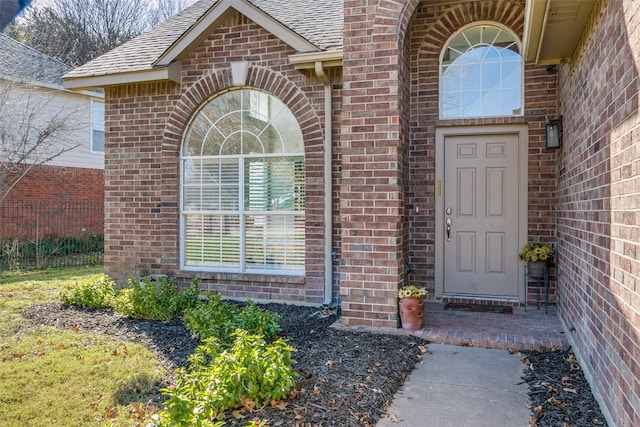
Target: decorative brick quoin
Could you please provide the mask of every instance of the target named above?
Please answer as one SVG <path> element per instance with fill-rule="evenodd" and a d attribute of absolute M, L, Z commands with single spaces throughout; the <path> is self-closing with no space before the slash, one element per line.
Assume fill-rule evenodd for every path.
<path fill-rule="evenodd" d="M 622 426 L 640 425 L 640 167 L 638 97 L 640 4 L 632 1 L 438 0 L 202 0 L 148 32 L 65 75 L 65 87 L 75 90 L 102 88 L 105 94 L 105 271 L 118 281 L 150 274 L 172 274 L 185 286 L 196 277 L 202 288 L 232 298 L 314 305 L 339 304 L 343 324 L 359 326 L 398 328 L 397 290 L 411 282 L 428 290 L 428 299 L 453 302 L 470 301 L 518 306 L 527 300 L 523 262 L 516 256 L 527 242 L 545 242 L 555 249 L 549 268 L 550 295 L 592 382 L 611 423 Z"/>

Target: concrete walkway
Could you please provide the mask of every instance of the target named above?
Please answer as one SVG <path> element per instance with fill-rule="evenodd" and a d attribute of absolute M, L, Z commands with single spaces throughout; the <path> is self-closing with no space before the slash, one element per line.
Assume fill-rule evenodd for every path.
<path fill-rule="evenodd" d="M 526 427 L 531 414 L 528 406 L 527 384 L 521 379 L 525 366 L 518 357 L 504 350 L 497 350 L 439 344 L 428 344 L 428 352 L 424 357 L 424 363 L 418 364 L 402 388 L 396 394 L 386 417 L 377 422 L 376 427 Z"/>

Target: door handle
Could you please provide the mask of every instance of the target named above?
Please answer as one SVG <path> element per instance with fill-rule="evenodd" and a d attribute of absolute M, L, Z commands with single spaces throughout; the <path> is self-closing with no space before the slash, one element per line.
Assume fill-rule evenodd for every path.
<path fill-rule="evenodd" d="M 447 218 L 445 222 L 446 224 L 447 241 L 449 241 L 451 240 L 450 237 L 451 226 L 452 222 L 451 218 Z"/>

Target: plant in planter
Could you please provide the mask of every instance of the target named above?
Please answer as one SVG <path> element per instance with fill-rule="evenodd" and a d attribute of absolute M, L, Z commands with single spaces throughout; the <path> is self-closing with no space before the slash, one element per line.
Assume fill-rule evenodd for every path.
<path fill-rule="evenodd" d="M 519 255 L 519 259 L 527 261 L 528 275 L 536 277 L 540 277 L 544 276 L 544 269 L 553 254 L 553 249 L 549 244 L 543 243 L 529 243 L 523 247 L 523 248 Z"/>
<path fill-rule="evenodd" d="M 398 292 L 400 315 L 403 329 L 410 330 L 418 330 L 422 328 L 424 313 L 424 298 L 427 294 L 426 289 L 417 287 L 414 285 L 408 285 L 400 288 Z"/>

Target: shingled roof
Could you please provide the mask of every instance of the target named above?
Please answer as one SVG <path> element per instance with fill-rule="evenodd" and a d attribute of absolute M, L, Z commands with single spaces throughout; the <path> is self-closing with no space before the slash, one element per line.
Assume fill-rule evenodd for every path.
<path fill-rule="evenodd" d="M 109 75 L 149 71 L 169 65 L 161 62 L 171 49 L 178 49 L 186 34 L 195 31 L 200 31 L 200 27 L 212 10 L 220 14 L 216 8 L 235 8 L 246 11 L 251 8 L 282 27 L 284 31 L 290 31 L 298 37 L 316 52 L 338 50 L 342 49 L 343 19 L 343 0 L 201 0 L 170 19 L 113 50 L 75 69 L 64 76 L 65 80 Z"/>
<path fill-rule="evenodd" d="M 343 39 L 344 11 L 343 0 L 249 0 L 254 5 L 269 15 L 311 42 L 322 50 L 326 51 L 342 49 Z"/>
<path fill-rule="evenodd" d="M 14 82 L 48 86 L 56 86 L 61 87 L 63 83 L 62 76 L 73 68 L 13 39 L 0 33 L 0 79 L 8 80 Z"/>

